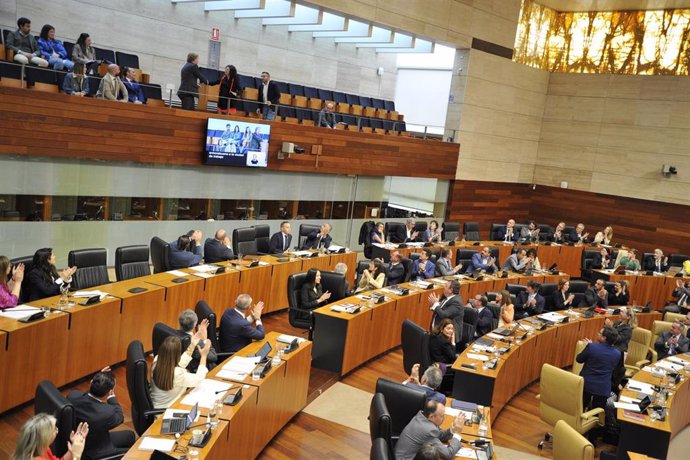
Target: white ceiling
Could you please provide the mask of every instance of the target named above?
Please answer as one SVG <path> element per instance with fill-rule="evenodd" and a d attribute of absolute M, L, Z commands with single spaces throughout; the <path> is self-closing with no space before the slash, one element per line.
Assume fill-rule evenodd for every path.
<path fill-rule="evenodd" d="M 536 2 L 561 12 L 570 11 L 609 11 L 632 10 L 648 10 L 671 9 L 690 9 L 690 0 L 536 0 Z"/>

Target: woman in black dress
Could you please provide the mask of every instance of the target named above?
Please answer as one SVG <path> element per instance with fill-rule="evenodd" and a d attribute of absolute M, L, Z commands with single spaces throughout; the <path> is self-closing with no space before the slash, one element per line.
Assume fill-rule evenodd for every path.
<path fill-rule="evenodd" d="M 225 67 L 224 73 L 220 80 L 219 97 L 217 107 L 218 113 L 224 114 L 235 113 L 238 105 L 237 99 L 241 97 L 241 91 L 239 79 L 236 68 L 232 64 Z"/>
<path fill-rule="evenodd" d="M 312 268 L 307 273 L 305 281 L 301 288 L 300 295 L 300 303 L 301 309 L 306 311 L 315 309 L 328 303 L 331 293 L 327 291 L 324 293 L 320 284 L 321 278 L 321 274 L 319 270 Z"/>
<path fill-rule="evenodd" d="M 451 319 L 447 318 L 439 322 L 435 325 L 429 338 L 429 350 L 432 362 L 438 362 L 450 365 L 453 364 L 456 358 L 455 347 L 455 337 L 454 324 Z"/>
<path fill-rule="evenodd" d="M 43 248 L 36 251 L 33 258 L 33 267 L 29 274 L 29 297 L 31 301 L 37 300 L 56 295 L 61 294 L 61 286 L 69 284 L 72 280 L 72 276 L 76 271 L 77 267 L 68 268 L 59 273 L 55 266 L 55 257 L 52 248 Z"/>

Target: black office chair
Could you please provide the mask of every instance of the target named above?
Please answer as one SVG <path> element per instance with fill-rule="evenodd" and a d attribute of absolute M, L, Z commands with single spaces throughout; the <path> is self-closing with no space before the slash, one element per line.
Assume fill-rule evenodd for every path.
<path fill-rule="evenodd" d="M 255 231 L 255 238 L 257 249 L 257 254 L 270 254 L 270 226 L 267 224 L 262 224 L 260 225 L 254 225 L 253 227 Z"/>
<path fill-rule="evenodd" d="M 164 413 L 165 409 L 158 409 L 154 408 L 150 397 L 147 364 L 145 357 L 142 342 L 135 340 L 130 343 L 127 350 L 126 371 L 127 386 L 131 404 L 131 410 L 132 422 L 138 435 L 141 436 L 153 422 L 156 415 Z"/>
<path fill-rule="evenodd" d="M 307 237 L 312 231 L 316 230 L 317 232 L 321 230 L 319 225 L 305 224 L 300 224 L 299 228 L 297 249 L 301 249 L 305 242 Z"/>
<path fill-rule="evenodd" d="M 152 352 L 154 356 L 158 355 L 158 351 L 160 347 L 168 336 L 179 336 L 176 330 L 166 324 L 159 322 L 154 324 L 152 331 Z"/>
<path fill-rule="evenodd" d="M 428 223 L 424 221 L 416 221 L 413 230 L 419 232 L 419 234 L 420 238 L 422 234 L 426 231 L 428 227 Z"/>
<path fill-rule="evenodd" d="M 644 252 L 640 262 L 643 270 L 648 266 L 648 264 L 654 265 L 654 253 Z"/>
<path fill-rule="evenodd" d="M 682 267 L 684 261 L 690 259 L 689 255 L 681 254 L 670 254 L 669 259 L 669 265 L 673 267 Z"/>
<path fill-rule="evenodd" d="M 400 434 L 410 421 L 419 411 L 423 409 L 426 399 L 426 393 L 383 378 L 379 378 L 376 383 L 376 387 L 375 392 L 383 394 L 386 406 L 390 415 L 391 421 L 391 448 L 394 448 L 395 444 L 399 438 Z"/>
<path fill-rule="evenodd" d="M 355 284 L 354 288 L 356 289 L 362 276 L 364 270 L 368 268 L 370 263 L 370 260 L 360 260 L 357 264 L 355 280 Z"/>
<path fill-rule="evenodd" d="M 333 272 L 321 271 L 321 285 L 324 292 L 329 291 L 331 294 L 328 303 L 332 303 L 347 297 L 346 282 L 345 275 Z"/>
<path fill-rule="evenodd" d="M 73 276 L 72 283 L 72 287 L 76 289 L 86 289 L 95 286 L 106 284 L 110 282 L 107 271 L 107 251 L 103 248 L 97 248 L 93 249 L 89 249 L 73 250 L 68 253 L 68 265 L 71 267 L 78 267 Z"/>
<path fill-rule="evenodd" d="M 541 285 L 539 293 L 544 297 L 545 301 L 545 311 L 554 311 L 553 299 L 552 298 L 553 294 L 558 290 L 558 283 L 545 283 Z"/>
<path fill-rule="evenodd" d="M 143 276 L 151 275 L 149 263 L 149 248 L 144 245 L 133 245 L 117 248 L 115 252 L 115 270 L 117 282 Z"/>
<path fill-rule="evenodd" d="M 468 267 L 473 255 L 480 252 L 480 251 L 472 249 L 457 249 L 456 253 L 456 257 L 455 264 L 462 264 L 463 268 L 463 272 Z"/>
<path fill-rule="evenodd" d="M 51 444 L 50 448 L 53 454 L 59 458 L 63 456 L 67 451 L 67 443 L 69 440 L 70 433 L 74 428 L 76 424 L 76 417 L 72 403 L 64 397 L 51 381 L 45 380 L 37 384 L 34 403 L 34 408 L 35 414 L 44 413 L 55 416 L 57 420 L 56 425 L 58 432 L 55 441 Z"/>
<path fill-rule="evenodd" d="M 505 227 L 507 226 L 504 224 L 496 223 L 492 223 L 490 229 L 490 240 L 492 241 L 496 241 L 500 240 L 498 235 L 500 230 Z"/>
<path fill-rule="evenodd" d="M 581 258 L 581 279 L 591 280 L 592 276 L 592 264 L 594 257 L 601 251 L 596 249 L 586 249 L 582 251 Z"/>
<path fill-rule="evenodd" d="M 28 273 L 32 270 L 33 266 L 33 255 L 29 256 L 26 256 L 14 258 L 10 260 L 10 265 L 14 267 L 20 264 L 24 264 L 24 271 L 25 275 L 20 292 L 18 299 L 18 304 L 24 304 L 30 300 L 30 293 L 29 278 Z"/>
<path fill-rule="evenodd" d="M 140 69 L 139 59 L 137 55 L 125 53 L 118 51 L 115 53 L 117 64 L 121 67 L 125 67 L 137 69 Z"/>
<path fill-rule="evenodd" d="M 460 339 L 460 348 L 463 349 L 467 347 L 467 345 L 473 341 L 479 319 L 477 309 L 468 307 L 463 307 L 463 314 L 462 335 Z"/>
<path fill-rule="evenodd" d="M 527 289 L 525 285 L 512 284 L 508 283 L 507 285 L 506 283 L 506 289 L 511 295 L 515 295 L 515 296 L 519 295 L 520 292 L 525 291 Z"/>
<path fill-rule="evenodd" d="M 582 280 L 569 280 L 569 292 L 575 296 L 572 305 L 576 306 L 580 304 L 584 298 L 584 293 L 589 287 L 590 283 L 586 281 Z"/>
<path fill-rule="evenodd" d="M 491 312 L 493 317 L 492 320 L 492 329 L 494 329 L 498 327 L 498 323 L 500 318 L 500 306 L 499 306 L 495 304 L 490 304 L 485 308 L 488 308 Z"/>
<path fill-rule="evenodd" d="M 288 293 L 288 302 L 289 306 L 288 317 L 290 325 L 297 328 L 309 330 L 309 340 L 311 340 L 314 322 L 312 311 L 307 309 L 302 308 L 301 303 L 300 292 L 306 278 L 306 273 L 297 273 L 289 276 L 287 285 Z"/>
<path fill-rule="evenodd" d="M 255 228 L 250 227 L 246 227 L 244 228 L 238 228 L 233 230 L 232 240 L 233 250 L 236 255 L 242 254 L 245 255 L 255 255 L 259 253 L 256 240 Z"/>
<path fill-rule="evenodd" d="M 401 341 L 403 356 L 403 366 L 406 374 L 410 374 L 413 366 L 416 363 L 420 364 L 419 375 L 421 376 L 431 363 L 431 358 L 429 350 L 429 333 L 423 328 L 412 321 L 405 319 L 402 324 L 401 331 Z"/>
<path fill-rule="evenodd" d="M 542 241 L 552 241 L 553 239 L 554 231 L 555 231 L 553 227 L 549 225 L 545 224 L 540 224 L 536 227 L 540 230 L 539 233 L 539 240 Z"/>
<path fill-rule="evenodd" d="M 397 229 L 402 227 L 404 232 L 406 227 L 405 223 L 397 222 L 386 222 L 384 228 L 385 235 L 387 239 L 394 243 L 402 243 L 405 241 L 399 241 L 394 237 L 396 233 Z"/>
<path fill-rule="evenodd" d="M 376 449 L 379 455 L 389 455 L 377 458 L 394 458 L 390 456 L 392 449 L 391 430 L 392 422 L 390 414 L 386 405 L 385 398 L 382 393 L 376 393 L 373 397 L 371 402 L 369 416 L 370 435 L 372 440 L 372 453 Z M 371 458 L 375 458 L 373 454 Z"/>
<path fill-rule="evenodd" d="M 170 270 L 170 244 L 158 237 L 153 237 L 150 242 L 150 254 L 153 267 L 153 274 L 164 272 Z"/>
<path fill-rule="evenodd" d="M 404 282 L 409 282 L 411 278 L 412 274 L 413 262 L 411 259 L 407 258 L 401 258 L 400 262 L 403 266 L 405 269 L 405 277 Z M 388 283 L 383 283 L 386 284 Z"/>
<path fill-rule="evenodd" d="M 476 222 L 465 222 L 463 225 L 463 233 L 465 241 L 481 241 L 479 230 L 479 224 Z"/>
<path fill-rule="evenodd" d="M 456 222 L 442 222 L 442 241 L 454 241 L 460 238 L 460 224 Z"/>
<path fill-rule="evenodd" d="M 197 315 L 198 321 L 208 320 L 207 337 L 211 340 L 211 344 L 217 355 L 219 364 L 226 359 L 234 354 L 234 352 L 220 352 L 220 348 L 218 334 L 218 326 L 219 328 L 217 317 L 215 313 L 205 300 L 201 300 L 196 303 L 195 312 Z"/>

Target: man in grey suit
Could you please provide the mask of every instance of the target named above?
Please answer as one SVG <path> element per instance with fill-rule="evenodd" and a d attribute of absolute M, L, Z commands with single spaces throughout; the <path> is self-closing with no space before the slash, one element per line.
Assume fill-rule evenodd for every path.
<path fill-rule="evenodd" d="M 201 72 L 198 66 L 199 57 L 197 53 L 189 53 L 187 57 L 187 61 L 181 69 L 181 80 L 177 94 L 181 101 L 181 108 L 184 110 L 195 110 L 195 98 L 198 97 L 199 89 L 198 81 L 207 85 L 211 84 Z"/>
<path fill-rule="evenodd" d="M 430 308 L 433 312 L 431 327 L 432 330 L 436 323 L 448 318 L 452 320 L 454 325 L 456 340 L 456 344 L 460 344 L 462 336 L 462 327 L 464 314 L 462 297 L 460 295 L 460 282 L 457 280 L 447 281 L 444 287 L 443 295 L 439 298 L 435 293 L 431 293 L 428 297 Z"/>
<path fill-rule="evenodd" d="M 401 433 L 395 449 L 395 459 L 400 460 L 412 460 L 423 445 L 427 443 L 433 445 L 442 459 L 453 459 L 461 446 L 461 438 L 460 434 L 463 428 L 465 419 L 462 411 L 455 417 L 450 428 L 446 430 L 440 430 L 440 425 L 444 422 L 445 412 L 445 406 L 437 401 L 433 400 L 427 400 L 424 407 L 408 424 Z M 448 445 L 443 444 L 448 441 Z"/>
<path fill-rule="evenodd" d="M 527 268 L 532 266 L 534 259 L 533 257 L 527 257 L 525 248 L 519 248 L 515 253 L 511 254 L 503 265 L 502 270 L 505 271 L 511 271 L 515 272 L 520 273 L 524 272 Z"/>
<path fill-rule="evenodd" d="M 451 264 L 450 256 L 451 252 L 447 249 L 443 249 L 440 254 L 440 258 L 435 265 L 435 276 L 450 276 L 455 275 L 459 273 L 463 266 L 462 264 L 459 264 L 454 267 Z"/>
<path fill-rule="evenodd" d="M 666 357 L 688 352 L 690 341 L 688 338 L 683 335 L 684 326 L 682 322 L 678 321 L 674 321 L 670 330 L 661 334 L 656 341 L 655 348 L 658 354 L 658 358 L 662 359 Z"/>

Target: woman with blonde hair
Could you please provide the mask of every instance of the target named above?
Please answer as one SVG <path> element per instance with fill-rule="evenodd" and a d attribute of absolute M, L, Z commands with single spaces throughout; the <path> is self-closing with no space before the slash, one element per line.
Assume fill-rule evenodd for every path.
<path fill-rule="evenodd" d="M 613 238 L 613 228 L 609 225 L 601 232 L 599 232 L 595 235 L 594 242 L 596 244 L 601 244 L 610 245 Z"/>
<path fill-rule="evenodd" d="M 621 307 L 619 313 L 619 318 L 614 322 L 608 318 L 605 321 L 605 326 L 611 327 L 618 332 L 618 339 L 614 346 L 622 352 L 627 352 L 628 346 L 632 336 L 632 330 L 637 327 L 637 320 L 633 308 L 629 307 Z"/>
<path fill-rule="evenodd" d="M 76 430 L 70 433 L 70 439 L 67 443 L 67 447 L 68 451 L 59 459 L 51 451 L 50 446 L 55 440 L 58 434 L 58 429 L 56 425 L 56 418 L 50 414 L 39 413 L 28 420 L 22 427 L 20 431 L 15 450 L 11 457 L 11 460 L 79 460 L 84 450 L 86 436 L 88 435 L 88 424 L 83 422 L 79 424 Z"/>

